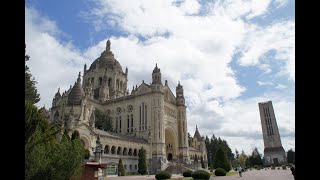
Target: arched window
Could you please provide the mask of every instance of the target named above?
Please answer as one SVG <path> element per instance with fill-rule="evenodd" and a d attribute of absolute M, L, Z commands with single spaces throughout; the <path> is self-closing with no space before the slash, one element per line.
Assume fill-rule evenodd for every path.
<path fill-rule="evenodd" d="M 94 77 L 92 77 L 91 80 L 91 84 L 94 84 Z"/>
<path fill-rule="evenodd" d="M 116 147 L 114 146 L 112 146 L 111 150 L 111 154 L 115 154 L 116 152 Z"/>
<path fill-rule="evenodd" d="M 110 87 L 112 83 L 112 79 L 110 77 L 108 80 L 108 87 Z"/>
<path fill-rule="evenodd" d="M 132 156 L 132 148 L 130 148 L 128 154 L 130 156 Z"/>
<path fill-rule="evenodd" d="M 119 80 L 117 78 L 116 83 L 116 89 L 119 89 Z"/>
<path fill-rule="evenodd" d="M 109 152 L 110 150 L 108 145 L 106 145 L 104 149 L 104 154 L 109 154 Z"/>
<path fill-rule="evenodd" d="M 123 88 L 122 85 L 123 85 L 121 80 L 120 82 L 120 90 L 124 89 Z"/>
<path fill-rule="evenodd" d="M 54 115 L 54 119 L 53 119 L 56 123 L 59 119 L 59 112 L 57 110 Z"/>
<path fill-rule="evenodd" d="M 102 77 L 99 77 L 99 85 L 102 85 Z"/>
<path fill-rule="evenodd" d="M 128 155 L 128 151 L 126 147 L 123 149 L 123 155 L 126 156 Z"/>
<path fill-rule="evenodd" d="M 134 149 L 133 155 L 136 156 L 137 156 L 137 149 Z"/>
<path fill-rule="evenodd" d="M 122 155 L 122 148 L 120 147 L 118 147 L 117 151 L 117 155 Z"/>

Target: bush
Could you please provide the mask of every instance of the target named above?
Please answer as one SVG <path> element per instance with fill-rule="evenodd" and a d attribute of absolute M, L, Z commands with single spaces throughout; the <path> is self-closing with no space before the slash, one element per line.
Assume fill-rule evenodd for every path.
<path fill-rule="evenodd" d="M 285 170 L 286 170 L 286 165 L 282 165 L 282 169 Z"/>
<path fill-rule="evenodd" d="M 90 155 L 90 151 L 87 149 L 85 149 L 84 159 L 89 159 Z"/>
<path fill-rule="evenodd" d="M 215 175 L 218 176 L 226 176 L 226 172 L 227 173 L 225 170 L 221 168 L 217 168 L 215 171 Z"/>
<path fill-rule="evenodd" d="M 183 176 L 186 177 L 191 177 L 193 171 L 189 170 L 187 170 L 183 172 Z"/>
<path fill-rule="evenodd" d="M 206 172 L 208 171 L 202 170 L 196 170 L 198 171 L 194 171 L 191 175 L 193 179 L 203 179 L 208 180 L 210 177 L 210 173 Z"/>
<path fill-rule="evenodd" d="M 274 170 L 275 170 L 275 166 L 272 166 L 271 169 Z"/>
<path fill-rule="evenodd" d="M 155 177 L 157 180 L 162 179 L 170 179 L 171 178 L 171 174 L 165 171 L 161 171 L 157 174 L 156 175 Z"/>
<path fill-rule="evenodd" d="M 256 165 L 254 165 L 254 168 L 257 169 L 259 167 Z"/>

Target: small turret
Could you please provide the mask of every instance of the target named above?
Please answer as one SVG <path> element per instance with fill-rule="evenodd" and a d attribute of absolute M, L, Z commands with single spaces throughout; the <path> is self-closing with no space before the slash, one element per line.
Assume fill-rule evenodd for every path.
<path fill-rule="evenodd" d="M 177 105 L 185 105 L 185 101 L 183 91 L 183 86 L 180 85 L 180 81 L 179 80 L 178 85 L 176 88 L 176 101 Z"/>
<path fill-rule="evenodd" d="M 157 67 L 157 63 L 156 62 L 156 66 L 153 71 L 152 76 L 152 84 L 162 84 L 161 79 L 161 73 L 160 68 Z"/>

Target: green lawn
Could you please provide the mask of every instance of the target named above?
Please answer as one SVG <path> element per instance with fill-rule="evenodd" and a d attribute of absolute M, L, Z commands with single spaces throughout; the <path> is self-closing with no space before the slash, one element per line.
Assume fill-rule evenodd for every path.
<path fill-rule="evenodd" d="M 225 175 L 227 176 L 231 176 L 239 173 L 235 171 L 233 172 L 229 172 Z M 212 173 L 211 171 L 210 175 L 212 176 L 216 176 L 213 171 Z"/>

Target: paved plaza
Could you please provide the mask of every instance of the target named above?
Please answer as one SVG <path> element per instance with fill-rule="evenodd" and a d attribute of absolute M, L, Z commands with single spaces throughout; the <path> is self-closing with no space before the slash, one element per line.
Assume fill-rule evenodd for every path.
<path fill-rule="evenodd" d="M 285 170 L 266 170 L 262 169 L 264 170 L 255 170 L 244 172 L 242 178 L 241 176 L 240 178 L 238 174 L 231 176 L 216 177 L 212 177 L 209 179 L 214 180 L 294 180 L 290 170 L 289 169 Z M 156 176 L 152 175 L 148 176 L 147 175 L 145 176 L 134 176 L 114 177 L 107 177 L 108 180 L 123 180 L 142 179 L 142 180 L 147 179 L 154 180 Z M 171 179 L 184 179 L 182 176 L 178 175 L 173 175 Z"/>

